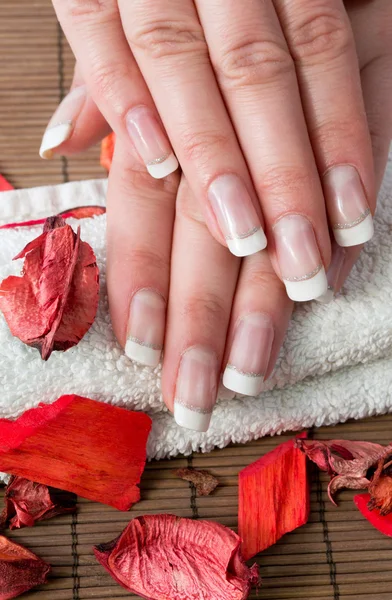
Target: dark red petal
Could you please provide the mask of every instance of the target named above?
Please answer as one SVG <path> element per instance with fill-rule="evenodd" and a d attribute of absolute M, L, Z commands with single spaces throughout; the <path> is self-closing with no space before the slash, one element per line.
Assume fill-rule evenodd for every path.
<path fill-rule="evenodd" d="M 0 600 L 7 600 L 17 597 L 27 591 L 38 585 L 46 583 L 48 574 L 50 570 L 50 566 L 31 552 L 22 546 L 0 535 Z"/>
<path fill-rule="evenodd" d="M 359 494 L 354 497 L 354 501 L 357 507 L 364 517 L 377 529 L 382 533 L 387 536 L 392 537 L 392 513 L 382 516 L 377 509 L 370 510 L 368 505 L 371 500 L 370 494 Z"/>
<path fill-rule="evenodd" d="M 76 495 L 40 484 L 21 477 L 12 477 L 6 489 L 5 498 L 5 508 L 0 519 L 0 528 L 9 527 L 11 530 L 20 528 L 33 526 L 36 522 L 48 519 L 58 515 L 76 511 Z"/>
<path fill-rule="evenodd" d="M 184 600 L 204 598 L 211 600 L 245 600 L 248 596 L 252 584 L 258 582 L 258 571 L 256 566 L 249 570 L 240 555 L 240 539 L 234 532 L 217 523 L 180 518 L 172 515 L 149 515 L 133 519 L 121 535 L 110 543 L 98 546 L 93 550 L 98 560 L 119 584 L 136 594 L 150 600 Z"/>
<path fill-rule="evenodd" d="M 56 488 L 69 491 L 98 502 L 111 505 L 121 510 L 128 510 L 140 497 L 139 483 L 146 462 L 146 445 L 151 426 L 151 419 L 144 413 L 134 412 L 76 396 L 63 396 L 53 404 L 40 406 L 25 413 L 15 421 L 0 419 L 0 471 L 17 475 Z"/>

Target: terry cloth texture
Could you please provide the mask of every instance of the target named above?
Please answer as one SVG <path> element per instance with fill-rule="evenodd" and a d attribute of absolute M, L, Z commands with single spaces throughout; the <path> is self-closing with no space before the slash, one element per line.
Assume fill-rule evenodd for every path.
<path fill-rule="evenodd" d="M 101 274 L 101 296 L 99 310 L 95 323 L 78 346 L 64 353 L 53 353 L 48 362 L 43 362 L 37 351 L 26 346 L 11 335 L 4 318 L 0 315 L 0 417 L 15 417 L 40 402 L 52 402 L 61 395 L 73 393 L 110 403 L 148 412 L 154 421 L 147 452 L 150 458 L 160 458 L 200 450 L 208 451 L 215 446 L 222 447 L 231 442 L 245 442 L 263 436 L 306 427 L 333 424 L 352 418 L 361 418 L 390 411 L 392 406 L 392 165 L 390 160 L 378 203 L 375 221 L 376 233 L 372 241 L 367 244 L 341 294 L 329 306 L 313 302 L 297 306 L 275 371 L 259 398 L 233 398 L 218 400 L 209 431 L 204 434 L 193 433 L 178 427 L 163 405 L 160 392 L 160 367 L 154 369 L 139 367 L 127 358 L 114 337 L 109 318 L 105 281 L 105 215 L 80 221 L 67 221 L 74 227 L 81 223 L 82 236 L 95 250 Z M 104 203 L 106 181 L 84 181 L 51 187 L 4 192 L 0 198 L 0 223 L 43 217 L 79 205 Z M 0 280 L 11 274 L 19 274 L 22 262 L 11 260 L 29 241 L 40 233 L 42 226 L 0 230 Z"/>

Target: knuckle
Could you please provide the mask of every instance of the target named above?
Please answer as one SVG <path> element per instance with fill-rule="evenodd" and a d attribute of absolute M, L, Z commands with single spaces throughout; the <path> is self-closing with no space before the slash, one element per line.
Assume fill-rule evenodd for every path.
<path fill-rule="evenodd" d="M 91 76 L 97 97 L 109 102 L 116 113 L 121 116 L 124 110 L 126 110 L 126 101 L 124 98 L 124 104 L 120 103 L 120 98 L 117 93 L 119 84 L 125 79 L 129 79 L 131 75 L 130 76 L 129 66 L 124 63 L 117 62 L 105 63 L 96 61 L 98 62 L 92 63 L 91 72 Z"/>
<path fill-rule="evenodd" d="M 58 4 L 62 4 L 69 16 L 73 20 L 82 20 L 99 17 L 103 14 L 107 15 L 113 12 L 113 4 L 112 0 L 55 0 Z"/>
<path fill-rule="evenodd" d="M 222 301 L 217 295 L 212 292 L 205 291 L 203 294 L 195 295 L 187 299 L 183 304 L 181 309 L 182 317 L 187 319 L 189 321 L 197 323 L 203 323 L 203 330 L 208 331 L 215 330 L 218 324 L 222 324 L 225 319 L 225 309 Z"/>
<path fill-rule="evenodd" d="M 270 294 L 274 289 L 279 290 L 284 294 L 286 294 L 284 285 L 282 281 L 278 278 L 274 272 L 265 270 L 260 268 L 260 266 L 254 265 L 249 268 L 247 272 L 247 280 L 246 284 L 255 289 L 259 294 L 261 290 L 262 291 L 266 291 Z"/>
<path fill-rule="evenodd" d="M 142 246 L 137 248 L 132 248 L 128 256 L 129 273 L 156 273 L 159 278 L 164 278 L 168 276 L 170 269 L 170 263 L 169 258 L 147 246 L 145 247 Z"/>
<path fill-rule="evenodd" d="M 277 199 L 282 199 L 282 203 L 288 196 L 303 195 L 305 190 L 313 189 L 314 186 L 311 184 L 309 172 L 305 168 L 293 166 L 279 165 L 270 168 L 263 173 L 259 183 L 263 192 Z"/>
<path fill-rule="evenodd" d="M 256 41 L 247 41 L 227 49 L 221 58 L 214 63 L 214 67 L 220 80 L 227 85 L 233 84 L 237 86 L 245 87 L 257 85 L 264 85 L 286 77 L 294 72 L 294 67 L 292 58 L 287 48 L 284 44 L 277 41 L 269 40 L 258 40 Z"/>
<path fill-rule="evenodd" d="M 232 145 L 231 140 L 224 134 L 218 131 L 193 131 L 191 132 L 184 132 L 182 136 L 182 149 L 185 160 L 193 161 L 204 164 L 207 164 L 211 159 L 216 157 L 229 150 Z"/>
<path fill-rule="evenodd" d="M 158 59 L 174 56 L 186 55 L 190 53 L 208 55 L 207 45 L 201 27 L 197 22 L 193 23 L 157 20 L 137 27 L 133 31 L 129 40 L 130 44 L 136 47 L 153 58 Z"/>
<path fill-rule="evenodd" d="M 314 10 L 308 15 L 302 19 L 292 24 L 291 38 L 292 42 L 292 55 L 296 61 L 311 60 L 313 61 L 337 58 L 347 53 L 353 44 L 352 34 L 348 25 L 340 10 L 324 5 L 322 9 Z"/>

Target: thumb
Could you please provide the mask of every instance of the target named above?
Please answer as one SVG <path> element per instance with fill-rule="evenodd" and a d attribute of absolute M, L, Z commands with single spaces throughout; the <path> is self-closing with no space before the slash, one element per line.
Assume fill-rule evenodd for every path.
<path fill-rule="evenodd" d="M 43 136 L 39 153 L 42 158 L 50 159 L 56 155 L 69 155 L 81 152 L 98 142 L 110 132 L 110 128 L 91 97 L 76 63 L 71 89 L 60 104 L 51 118 Z"/>

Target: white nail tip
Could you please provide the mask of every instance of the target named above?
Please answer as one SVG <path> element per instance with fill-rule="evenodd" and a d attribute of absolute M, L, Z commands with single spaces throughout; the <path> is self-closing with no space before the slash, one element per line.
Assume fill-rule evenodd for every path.
<path fill-rule="evenodd" d="M 196 431 L 201 432 L 205 432 L 208 430 L 211 418 L 211 413 L 202 413 L 188 408 L 181 403 L 175 401 L 174 406 L 174 417 L 177 424 L 185 428 Z"/>
<path fill-rule="evenodd" d="M 178 161 L 175 155 L 172 152 L 167 159 L 159 163 L 152 164 L 146 165 L 149 173 L 153 178 L 160 179 L 165 177 L 176 171 L 178 169 L 179 165 Z"/>
<path fill-rule="evenodd" d="M 226 368 L 223 377 L 223 385 L 227 388 L 238 393 L 250 396 L 257 396 L 261 391 L 263 380 L 263 376 L 253 376 L 244 374 L 230 368 Z"/>
<path fill-rule="evenodd" d="M 333 229 L 334 236 L 337 244 L 343 247 L 348 247 L 362 244 L 367 242 L 373 237 L 374 231 L 374 225 L 372 215 L 368 215 L 361 223 L 353 227 L 345 229 Z"/>
<path fill-rule="evenodd" d="M 161 356 L 161 350 L 154 349 L 143 345 L 136 342 L 132 340 L 127 340 L 125 348 L 125 353 L 127 357 L 134 361 L 138 363 L 146 366 L 155 367 L 159 364 Z"/>
<path fill-rule="evenodd" d="M 72 123 L 63 123 L 51 127 L 46 130 L 44 134 L 39 152 L 41 158 L 46 159 L 50 159 L 54 156 L 52 151 L 66 141 L 70 137 L 73 127 Z"/>
<path fill-rule="evenodd" d="M 286 291 L 290 299 L 294 301 L 309 301 L 320 297 L 327 291 L 328 287 L 327 279 L 324 267 L 323 266 L 317 274 L 309 279 L 301 281 L 290 281 L 284 280 Z"/>
<path fill-rule="evenodd" d="M 251 255 L 260 251 L 264 249 L 267 245 L 267 239 L 262 229 L 258 229 L 255 233 L 247 237 L 241 238 L 232 238 L 226 240 L 228 248 L 233 255 L 240 257 Z"/>

